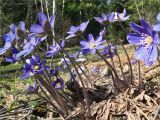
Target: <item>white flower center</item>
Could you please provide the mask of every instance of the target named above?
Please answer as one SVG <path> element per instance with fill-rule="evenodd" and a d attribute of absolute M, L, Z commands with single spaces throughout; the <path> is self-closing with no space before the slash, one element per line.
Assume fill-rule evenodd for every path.
<path fill-rule="evenodd" d="M 92 43 L 89 43 L 89 47 L 92 49 L 96 47 L 95 43 L 94 42 L 90 42 Z"/>
<path fill-rule="evenodd" d="M 149 47 L 153 42 L 153 40 L 151 36 L 147 36 L 144 40 L 145 47 Z"/>
<path fill-rule="evenodd" d="M 34 70 L 39 70 L 40 67 L 37 65 L 35 67 L 34 65 Z"/>
<path fill-rule="evenodd" d="M 141 35 L 143 39 L 142 41 L 141 39 L 142 45 L 144 45 L 147 49 L 151 44 L 152 46 L 153 40 L 153 38 L 152 37 L 147 35 L 147 34 L 142 33 Z"/>

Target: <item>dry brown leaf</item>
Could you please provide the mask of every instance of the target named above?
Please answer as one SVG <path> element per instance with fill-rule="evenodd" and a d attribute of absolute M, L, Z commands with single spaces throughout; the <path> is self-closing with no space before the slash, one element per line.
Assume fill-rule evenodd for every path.
<path fill-rule="evenodd" d="M 151 98 L 147 95 L 145 93 L 144 98 L 147 102 L 147 103 L 151 108 L 153 106 L 151 102 Z"/>
<path fill-rule="evenodd" d="M 132 113 L 128 112 L 126 112 L 126 113 L 128 120 L 136 120 L 136 119 Z"/>
<path fill-rule="evenodd" d="M 144 99 L 145 91 L 142 91 L 141 94 L 134 98 L 134 101 L 142 101 Z"/>
<path fill-rule="evenodd" d="M 108 100 L 106 105 L 107 107 L 106 106 L 106 110 L 103 115 L 103 116 L 98 119 L 101 120 L 108 120 L 111 106 L 110 100 Z"/>

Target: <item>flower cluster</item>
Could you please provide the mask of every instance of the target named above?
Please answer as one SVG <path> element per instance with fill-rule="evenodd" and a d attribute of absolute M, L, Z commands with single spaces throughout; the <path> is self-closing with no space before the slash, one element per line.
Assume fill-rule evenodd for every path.
<path fill-rule="evenodd" d="M 129 85 L 125 83 L 125 77 L 123 69 L 117 48 L 116 41 L 113 42 L 108 40 L 107 36 L 108 32 L 107 30 L 111 23 L 116 21 L 120 22 L 128 20 L 130 17 L 126 12 L 125 8 L 122 13 L 116 12 L 112 12 L 108 14 L 102 13 L 102 17 L 94 17 L 95 20 L 101 24 L 104 28 L 99 33 L 99 34 L 96 38 L 94 34 L 88 34 L 88 38 L 87 41 L 83 34 L 87 27 L 90 21 L 83 22 L 78 26 L 71 26 L 68 32 L 67 31 L 68 36 L 64 39 L 60 39 L 56 34 L 53 34 L 55 20 L 55 16 L 53 14 L 49 19 L 42 11 L 38 15 L 39 24 L 33 24 L 28 31 L 25 26 L 24 22 L 20 22 L 18 26 L 14 24 L 10 24 L 10 32 L 9 32 L 3 36 L 4 43 L 4 47 L 0 48 L 0 55 L 10 52 L 10 56 L 6 55 L 6 61 L 13 63 L 14 62 L 21 60 L 25 61 L 25 63 L 21 77 L 22 80 L 26 79 L 32 76 L 34 80 L 34 84 L 27 87 L 27 92 L 30 93 L 36 94 L 40 96 L 39 91 L 42 91 L 45 99 L 47 101 L 56 108 L 57 112 L 64 116 L 73 109 L 72 107 L 77 105 L 71 103 L 74 101 L 73 96 L 82 93 L 86 103 L 87 107 L 89 106 L 86 89 L 87 88 L 95 89 L 93 82 L 91 79 L 100 73 L 100 68 L 94 66 L 92 70 L 88 70 L 86 64 L 88 59 L 90 59 L 86 56 L 88 52 L 92 55 L 98 55 L 97 59 L 101 58 L 107 66 L 107 70 L 110 74 L 106 76 L 112 79 L 114 88 L 119 91 L 123 88 L 129 87 Z M 134 61 L 130 61 L 129 57 L 123 45 L 120 40 L 119 42 L 126 53 L 126 55 L 130 64 L 136 64 L 138 60 L 142 61 L 148 66 L 154 64 L 159 57 L 159 49 L 160 41 L 158 33 L 160 30 L 160 25 L 159 23 L 153 27 L 147 22 L 143 19 L 140 19 L 141 26 L 134 23 L 130 23 L 130 26 L 134 32 L 127 35 L 127 39 L 130 44 L 138 47 L 135 53 L 135 57 Z M 65 40 L 74 37 L 81 37 L 80 44 L 80 52 L 75 52 L 72 54 L 66 50 L 65 45 Z M 38 46 L 40 46 L 42 42 L 48 38 L 48 37 L 54 40 L 52 45 L 49 44 L 47 50 L 43 51 L 44 54 L 41 54 Z M 66 84 L 66 80 L 63 80 L 62 74 L 66 75 L 69 71 L 69 83 L 73 83 L 70 85 L 77 92 L 72 94 L 72 90 L 70 88 L 71 95 L 62 89 L 67 89 Z M 113 56 L 116 56 L 119 60 L 119 62 L 122 74 L 124 80 L 121 80 L 122 77 L 117 72 L 116 65 L 115 67 Z M 54 65 L 53 60 L 58 53 L 61 58 L 60 63 L 63 67 L 57 65 L 57 66 L 53 68 Z M 47 60 L 45 59 L 49 57 L 53 57 L 49 65 Z M 86 81 L 84 81 L 82 75 L 84 75 Z M 79 80 L 75 80 L 77 76 Z M 130 72 L 132 74 L 132 67 Z M 156 18 L 160 21 L 159 17 Z M 47 94 L 44 93 L 47 91 Z M 32 52 L 32 56 L 30 55 Z M 88 78 L 88 74 L 90 75 Z M 48 98 L 48 94 L 50 95 Z"/>

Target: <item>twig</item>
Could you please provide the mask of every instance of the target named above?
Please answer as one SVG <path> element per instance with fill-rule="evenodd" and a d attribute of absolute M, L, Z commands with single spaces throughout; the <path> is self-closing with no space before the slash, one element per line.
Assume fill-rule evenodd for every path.
<path fill-rule="evenodd" d="M 157 117 L 160 112 L 160 105 L 157 109 L 155 114 L 153 120 L 157 120 Z"/>
<path fill-rule="evenodd" d="M 132 101 L 131 99 L 127 98 L 128 101 L 133 104 L 140 113 L 148 120 L 150 120 L 144 112 L 133 102 Z"/>
<path fill-rule="evenodd" d="M 19 119 L 19 120 L 23 120 L 24 119 L 29 115 L 32 113 L 32 109 L 30 109 L 26 115 Z"/>

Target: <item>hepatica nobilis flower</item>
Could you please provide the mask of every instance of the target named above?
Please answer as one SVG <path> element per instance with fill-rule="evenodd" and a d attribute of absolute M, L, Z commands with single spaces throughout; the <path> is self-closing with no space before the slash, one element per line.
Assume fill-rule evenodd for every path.
<path fill-rule="evenodd" d="M 0 55 L 4 54 L 4 52 L 5 54 L 7 50 L 10 49 L 15 38 L 15 36 L 11 30 L 9 33 L 4 35 L 3 38 L 3 39 L 5 42 L 4 47 L 0 48 Z"/>
<path fill-rule="evenodd" d="M 50 46 L 50 50 L 46 52 L 47 57 L 51 57 L 57 54 L 61 51 L 61 47 L 56 43 L 53 44 L 55 45 Z M 65 45 L 65 44 L 64 40 L 60 43 L 63 48 Z"/>
<path fill-rule="evenodd" d="M 125 10 L 124 8 L 123 13 L 121 13 L 115 12 L 114 15 L 115 13 L 114 20 L 117 21 L 125 21 L 129 19 L 130 17 L 130 15 L 127 16 L 126 8 Z"/>
<path fill-rule="evenodd" d="M 61 79 L 57 77 L 55 81 L 51 83 L 51 87 L 52 85 L 55 89 L 59 90 L 62 90 L 64 87 L 64 81 Z"/>
<path fill-rule="evenodd" d="M 107 24 L 114 22 L 114 12 L 111 12 L 111 13 L 107 15 L 108 14 L 102 13 L 102 17 L 94 17 L 95 20 L 101 24 L 105 25 L 109 25 Z"/>
<path fill-rule="evenodd" d="M 45 36 L 51 33 L 54 26 L 55 18 L 55 17 L 53 14 L 48 21 L 48 19 L 46 15 L 42 12 L 41 11 L 38 15 L 39 23 L 41 24 L 33 24 L 30 29 L 30 33 L 31 32 L 37 36 L 35 37 L 43 37 L 42 41 L 43 40 L 45 39 L 44 35 Z"/>
<path fill-rule="evenodd" d="M 59 71 L 62 69 L 60 68 L 62 67 L 59 66 L 55 67 L 55 68 L 50 70 L 50 75 L 52 76 L 56 76 L 57 77 L 59 73 Z"/>
<path fill-rule="evenodd" d="M 10 27 L 11 31 L 15 34 L 15 38 L 16 40 L 23 39 L 26 33 L 26 31 L 25 24 L 22 20 L 17 27 L 15 24 L 11 24 Z"/>
<path fill-rule="evenodd" d="M 31 58 L 26 60 L 26 64 L 24 66 L 23 73 L 21 77 L 21 79 L 29 78 L 29 77 L 34 75 L 35 74 L 42 74 L 45 68 L 44 69 L 46 61 L 44 60 L 45 61 L 40 61 L 40 57 L 38 56 L 32 56 Z"/>
<path fill-rule="evenodd" d="M 108 46 L 104 47 L 102 54 L 106 56 L 104 57 L 108 57 L 106 58 L 111 57 L 112 57 L 117 54 L 117 46 L 110 43 L 109 42 Z"/>
<path fill-rule="evenodd" d="M 82 53 L 85 54 L 89 52 L 92 54 L 95 54 L 96 52 L 96 50 L 101 49 L 103 49 L 105 47 L 102 45 L 104 42 L 103 36 L 100 36 L 95 39 L 94 38 L 92 34 L 89 34 L 88 37 L 88 41 L 84 41 L 84 40 L 80 42 L 81 46 Z"/>
<path fill-rule="evenodd" d="M 65 39 L 71 38 L 77 36 L 81 35 L 85 30 L 86 29 L 89 22 L 89 21 L 81 23 L 79 26 L 71 26 L 69 31 L 67 33 L 69 34 Z"/>
<path fill-rule="evenodd" d="M 18 61 L 20 59 L 17 59 L 16 54 L 19 52 L 17 48 L 13 48 L 11 52 L 12 52 L 12 56 L 6 57 L 6 61 L 12 63 L 14 63 Z"/>
<path fill-rule="evenodd" d="M 35 81 L 34 84 L 27 87 L 27 92 L 31 94 L 38 93 L 38 88 L 39 88 L 37 83 Z"/>
<path fill-rule="evenodd" d="M 137 25 L 138 24 L 132 23 L 130 24 L 131 28 L 137 33 L 132 33 L 128 34 L 127 38 L 130 44 L 131 43 L 133 45 L 137 45 L 140 47 L 136 50 L 135 54 L 135 58 L 139 60 L 144 61 L 145 65 L 151 65 L 157 60 L 159 56 L 158 52 L 158 48 L 157 47 L 159 43 L 160 45 L 160 40 L 157 32 L 153 30 L 153 29 L 146 21 L 142 19 L 141 22 L 141 26 Z"/>

